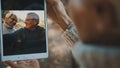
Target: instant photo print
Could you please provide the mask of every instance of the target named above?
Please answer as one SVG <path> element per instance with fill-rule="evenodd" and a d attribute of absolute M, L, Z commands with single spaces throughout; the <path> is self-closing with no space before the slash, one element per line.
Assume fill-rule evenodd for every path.
<path fill-rule="evenodd" d="M 1 47 L 0 51 L 1 55 L 1 61 L 5 61 L 10 60 L 14 61 L 21 60 L 35 59 L 46 58 L 48 57 L 48 42 L 47 31 L 46 14 L 46 5 L 45 0 L 12 0 L 1 0 L 0 9 L 0 39 L 1 37 L 0 43 Z"/>

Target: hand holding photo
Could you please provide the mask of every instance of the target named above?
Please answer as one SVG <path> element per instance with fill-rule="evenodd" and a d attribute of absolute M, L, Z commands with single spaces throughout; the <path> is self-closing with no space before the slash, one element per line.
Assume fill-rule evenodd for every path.
<path fill-rule="evenodd" d="M 1 32 L 2 33 L 1 36 L 1 57 L 2 61 L 12 60 L 14 61 L 19 60 L 36 59 L 43 58 L 47 58 L 48 56 L 48 51 L 47 34 L 47 28 L 46 26 L 47 24 L 45 20 L 45 10 L 41 9 L 37 10 L 32 10 L 32 7 L 31 10 L 2 10 L 1 15 L 2 15 L 1 20 L 2 21 L 1 26 L 2 26 L 1 29 L 2 29 Z"/>

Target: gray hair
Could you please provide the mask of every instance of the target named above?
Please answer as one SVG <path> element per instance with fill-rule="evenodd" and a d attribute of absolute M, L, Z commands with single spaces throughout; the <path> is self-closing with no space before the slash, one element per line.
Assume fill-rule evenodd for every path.
<path fill-rule="evenodd" d="M 6 14 L 5 18 L 9 18 L 13 16 L 13 15 L 17 16 L 16 15 L 10 12 Z"/>
<path fill-rule="evenodd" d="M 38 14 L 37 14 L 33 12 L 26 14 L 28 15 L 32 18 L 30 19 L 34 19 L 38 21 L 36 22 L 39 23 L 39 18 Z"/>

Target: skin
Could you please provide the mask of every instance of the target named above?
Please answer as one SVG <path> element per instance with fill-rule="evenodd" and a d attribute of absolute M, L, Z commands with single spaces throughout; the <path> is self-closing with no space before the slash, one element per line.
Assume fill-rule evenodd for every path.
<path fill-rule="evenodd" d="M 36 29 L 37 25 L 37 21 L 32 19 L 31 16 L 27 15 L 25 22 L 26 26 L 27 29 L 32 30 Z"/>
<path fill-rule="evenodd" d="M 15 63 L 11 61 L 6 61 L 5 64 L 10 66 L 12 68 L 40 68 L 39 62 L 36 60 L 27 60 L 25 61 L 18 61 Z"/>
<path fill-rule="evenodd" d="M 11 27 L 14 27 L 15 23 L 16 25 L 17 19 L 16 15 L 12 15 L 10 18 L 6 18 L 5 20 L 6 24 L 7 24 Z"/>
<path fill-rule="evenodd" d="M 69 5 L 70 11 L 69 9 L 73 22 L 74 20 L 73 24 L 74 23 L 78 31 L 80 39 L 85 43 L 98 44 L 103 44 L 107 45 L 106 44 L 110 46 L 114 46 L 118 44 L 120 44 L 118 40 L 120 39 L 119 23 L 118 12 L 115 11 L 117 11 L 115 4 L 113 4 L 111 0 L 75 0 L 71 0 L 70 4 Z"/>
<path fill-rule="evenodd" d="M 68 27 L 68 26 L 72 21 L 68 15 L 67 14 L 64 6 L 62 2 L 60 1 L 62 0 L 46 0 L 47 6 L 47 14 L 48 18 L 52 20 L 54 23 L 58 24 L 63 31 L 65 31 Z"/>

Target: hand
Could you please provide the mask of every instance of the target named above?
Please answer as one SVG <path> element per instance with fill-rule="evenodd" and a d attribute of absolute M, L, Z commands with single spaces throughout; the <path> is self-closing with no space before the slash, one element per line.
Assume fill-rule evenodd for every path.
<path fill-rule="evenodd" d="M 11 61 L 6 61 L 5 64 L 6 64 L 12 68 L 40 68 L 39 62 L 36 60 L 27 60 L 25 61 L 17 61 L 16 63 Z"/>
<path fill-rule="evenodd" d="M 62 4 L 64 3 L 60 0 L 48 0 L 46 1 L 47 3 L 47 11 L 48 9 L 47 14 L 48 18 L 52 20 L 52 21 L 60 26 L 63 30 L 63 31 L 67 30 L 65 29 L 68 28 L 68 26 L 72 21 L 70 17 L 68 15 L 65 8 L 67 8 Z"/>
<path fill-rule="evenodd" d="M 52 6 L 56 5 L 60 0 L 46 0 L 47 4 L 51 5 Z"/>

